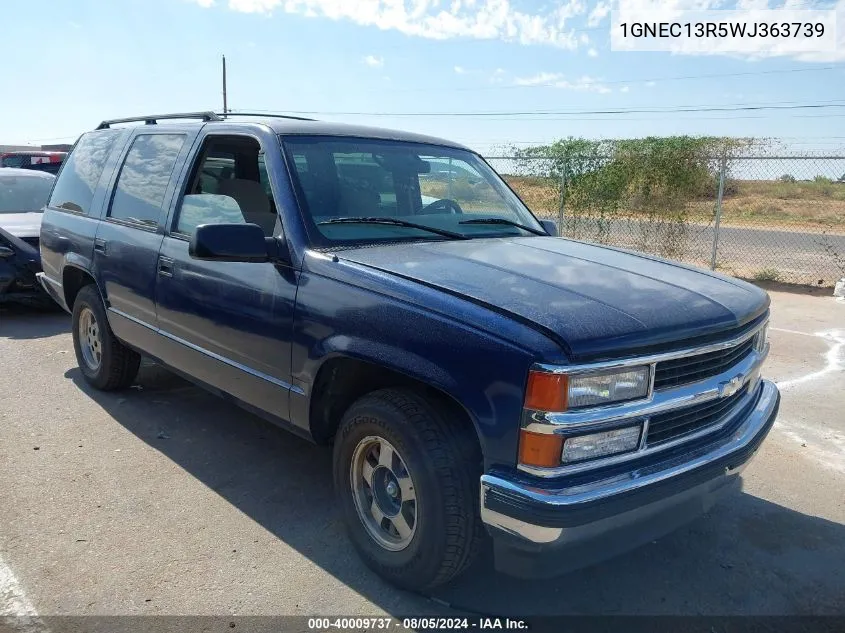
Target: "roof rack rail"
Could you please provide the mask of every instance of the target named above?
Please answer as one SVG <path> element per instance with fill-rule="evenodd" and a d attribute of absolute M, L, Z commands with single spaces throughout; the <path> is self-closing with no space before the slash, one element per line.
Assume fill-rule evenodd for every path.
<path fill-rule="evenodd" d="M 219 116 L 224 118 L 232 116 L 260 117 L 267 118 L 281 118 L 304 121 L 315 121 L 315 119 L 299 116 L 279 114 L 252 112 L 236 112 L 230 111 L 226 113 L 215 113 Z"/>
<path fill-rule="evenodd" d="M 155 115 L 150 115 L 108 120 L 103 121 L 97 126 L 96 130 L 108 129 L 114 124 L 137 122 L 143 122 L 148 125 L 153 125 L 157 124 L 159 120 L 178 119 L 200 119 L 204 121 L 218 121 L 223 120 L 220 115 L 210 111 L 204 112 L 196 112 L 178 113 Z"/>

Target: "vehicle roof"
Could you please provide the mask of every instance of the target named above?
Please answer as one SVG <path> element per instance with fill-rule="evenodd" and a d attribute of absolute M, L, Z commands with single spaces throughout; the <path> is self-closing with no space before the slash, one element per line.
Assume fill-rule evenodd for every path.
<path fill-rule="evenodd" d="M 55 179 L 55 175 L 44 171 L 33 169 L 26 169 L 7 167 L 2 167 L 0 170 L 0 176 L 30 177 L 34 178 L 51 179 Z"/>
<path fill-rule="evenodd" d="M 340 136 L 402 141 L 445 146 L 460 149 L 469 149 L 458 143 L 442 138 L 398 130 L 344 123 L 276 118 L 261 119 L 260 122 L 268 126 L 275 132 L 282 135 L 315 135 Z M 228 123 L 235 122 L 229 118 Z"/>
<path fill-rule="evenodd" d="M 238 118 L 238 113 L 230 113 L 226 119 L 192 123 L 180 122 L 180 125 L 190 126 L 239 125 L 246 127 L 257 124 L 269 127 L 274 133 L 287 136 L 296 135 L 310 135 L 367 138 L 430 144 L 471 151 L 466 146 L 442 138 L 398 130 L 350 124 L 312 120 L 295 117 L 273 116 L 273 115 Z M 109 128 L 111 123 L 125 123 L 129 120 L 105 121 L 97 130 Z M 181 115 L 161 115 L 150 119 L 186 118 Z M 147 126 L 137 126 L 142 129 Z"/>

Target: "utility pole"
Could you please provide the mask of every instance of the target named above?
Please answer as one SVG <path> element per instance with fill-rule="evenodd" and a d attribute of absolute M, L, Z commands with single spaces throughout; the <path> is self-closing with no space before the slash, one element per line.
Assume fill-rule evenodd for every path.
<path fill-rule="evenodd" d="M 224 54 L 222 57 L 222 70 L 223 102 L 223 113 L 225 116 L 228 112 L 227 101 L 227 84 L 226 63 L 226 59 Z"/>

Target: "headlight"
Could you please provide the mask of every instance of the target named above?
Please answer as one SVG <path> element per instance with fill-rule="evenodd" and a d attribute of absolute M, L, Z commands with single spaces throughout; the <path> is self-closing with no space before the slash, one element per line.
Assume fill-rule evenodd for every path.
<path fill-rule="evenodd" d="M 568 438 L 564 440 L 562 455 L 562 463 L 568 463 L 579 462 L 631 451 L 639 447 L 642 425 L 628 427 Z"/>
<path fill-rule="evenodd" d="M 648 396 L 650 385 L 650 366 L 620 369 L 593 373 L 568 375 L 564 373 L 556 374 L 534 371 L 530 371 L 526 393 L 525 408 L 534 410 L 557 412 L 578 408 L 608 404 L 644 398 Z"/>
<path fill-rule="evenodd" d="M 648 395 L 650 378 L 650 370 L 649 366 L 645 366 L 627 370 L 597 374 L 577 375 L 569 377 L 568 402 L 569 408 L 592 406 L 643 398 Z"/>
<path fill-rule="evenodd" d="M 554 434 L 535 433 L 522 429 L 520 434 L 519 457 L 519 464 L 535 467 L 550 468 L 633 451 L 639 447 L 642 431 L 642 422 L 632 426 L 570 437 Z"/>

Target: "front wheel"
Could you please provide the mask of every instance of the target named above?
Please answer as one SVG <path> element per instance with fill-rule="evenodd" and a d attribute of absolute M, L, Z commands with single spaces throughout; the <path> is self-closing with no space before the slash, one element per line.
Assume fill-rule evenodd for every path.
<path fill-rule="evenodd" d="M 386 389 L 369 394 L 356 401 L 344 415 L 335 441 L 334 456 L 334 484 L 351 540 L 367 565 L 390 582 L 407 589 L 424 591 L 453 579 L 468 567 L 476 554 L 483 532 L 478 511 L 478 477 L 480 470 L 480 456 L 471 429 L 448 413 L 446 409 L 410 390 Z"/>
<path fill-rule="evenodd" d="M 87 382 L 96 388 L 102 390 L 115 390 L 130 386 L 136 377 L 140 363 L 140 355 L 122 344 L 114 335 L 108 323 L 105 308 L 97 288 L 93 285 L 87 285 L 80 290 L 73 304 L 73 342 L 78 364 Z"/>

